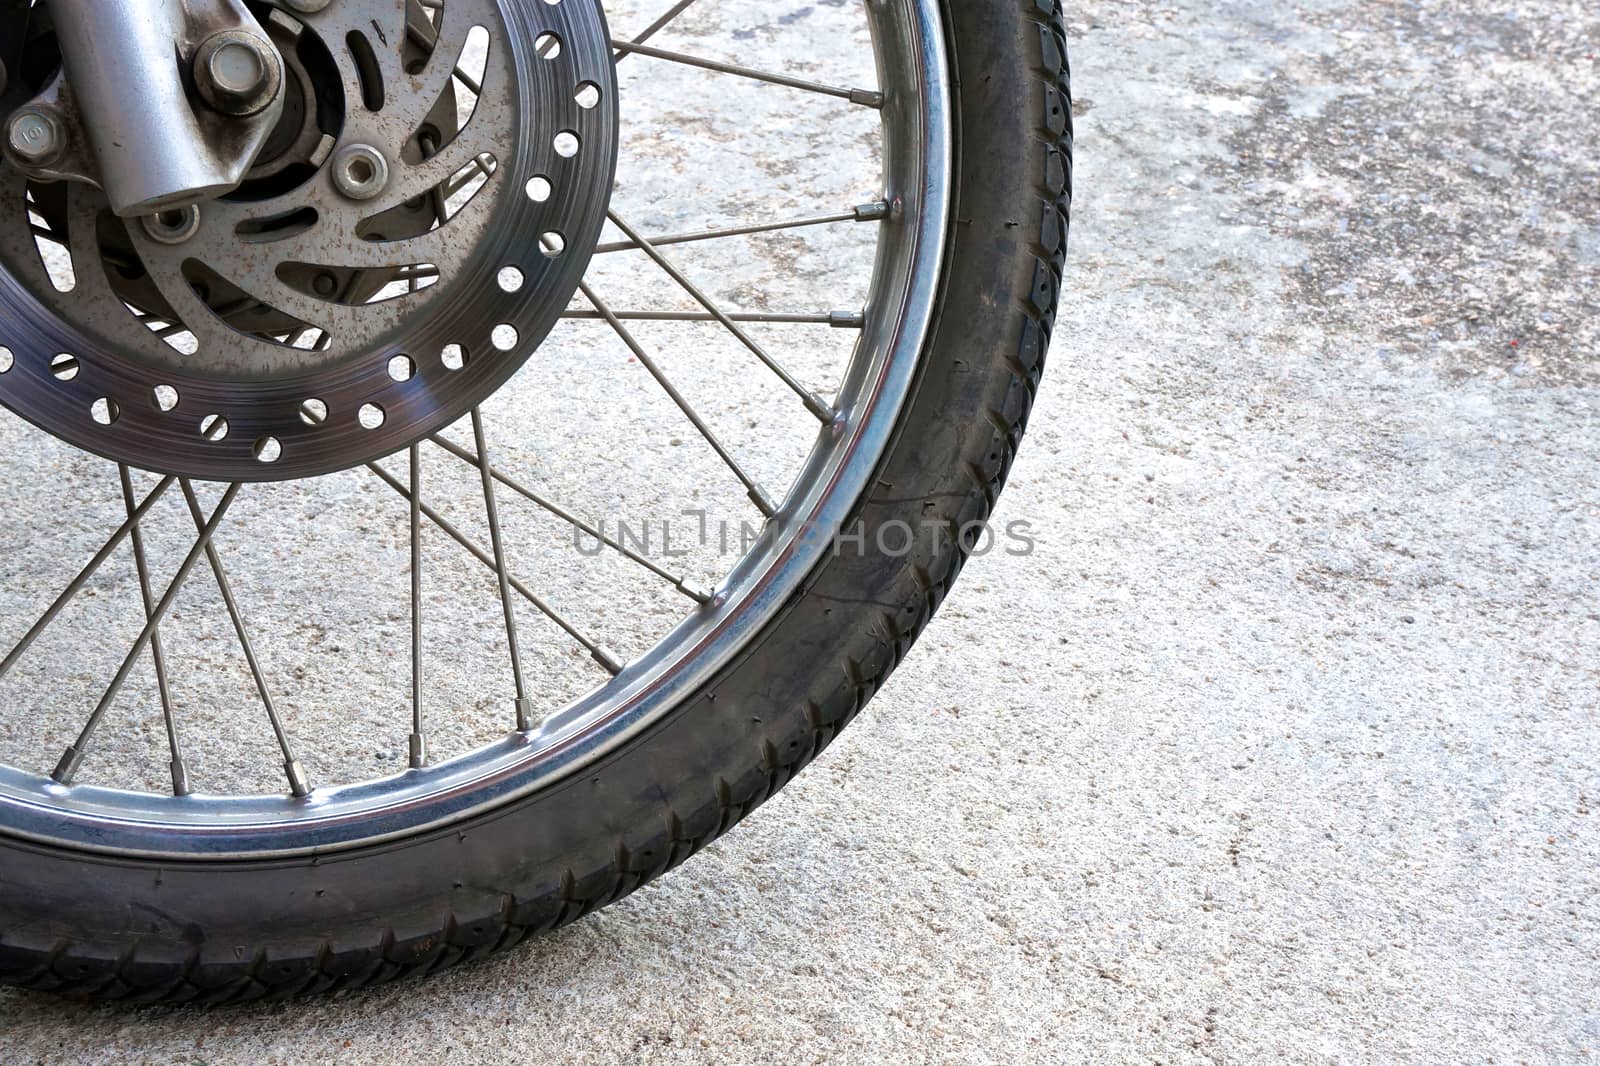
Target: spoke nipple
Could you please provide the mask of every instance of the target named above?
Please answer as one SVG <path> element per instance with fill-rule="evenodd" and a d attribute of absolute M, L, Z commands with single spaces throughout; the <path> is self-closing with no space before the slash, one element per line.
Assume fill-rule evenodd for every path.
<path fill-rule="evenodd" d="M 170 765 L 172 784 L 174 795 L 180 797 L 190 795 L 191 791 L 187 768 L 181 760 L 174 759 Z"/>
<path fill-rule="evenodd" d="M 309 796 L 312 791 L 303 768 L 298 761 L 292 759 L 285 762 L 284 767 L 290 786 L 291 794 L 297 798 L 303 798 Z"/>
<path fill-rule="evenodd" d="M 750 487 L 748 497 L 751 501 L 762 513 L 766 517 L 770 519 L 777 513 L 777 507 L 760 487 Z"/>
<path fill-rule="evenodd" d="M 807 407 L 824 425 L 830 425 L 835 421 L 836 413 L 830 405 L 815 393 L 807 392 L 805 402 Z"/>
<path fill-rule="evenodd" d="M 854 208 L 856 221 L 864 222 L 880 221 L 890 216 L 890 204 L 886 201 L 880 201 L 870 204 L 860 205 Z"/>
<path fill-rule="evenodd" d="M 74 745 L 69 745 L 65 750 L 60 760 L 51 775 L 52 779 L 63 785 L 70 785 L 84 758 L 84 753 Z"/>
<path fill-rule="evenodd" d="M 426 766 L 428 761 L 427 745 L 425 736 L 420 733 L 411 733 L 409 740 L 409 765 L 414 769 L 420 769 Z"/>
<path fill-rule="evenodd" d="M 845 329 L 860 329 L 865 327 L 865 314 L 861 312 L 832 312 L 829 317 L 829 324 L 832 328 Z"/>
<path fill-rule="evenodd" d="M 531 698 L 524 697 L 515 699 L 517 731 L 524 733 L 529 732 L 534 728 L 533 717 L 533 702 Z"/>
<path fill-rule="evenodd" d="M 851 103 L 876 109 L 883 108 L 885 99 L 881 92 L 859 89 L 851 89 L 849 95 L 849 99 Z"/>
<path fill-rule="evenodd" d="M 604 648 L 597 647 L 592 650 L 592 658 L 604 669 L 614 677 L 621 673 L 625 665 Z"/>
<path fill-rule="evenodd" d="M 12 159 L 24 167 L 37 168 L 47 167 L 61 159 L 67 149 L 68 135 L 64 125 L 54 111 L 40 106 L 28 106 L 14 113 L 7 124 L 5 150 Z"/>

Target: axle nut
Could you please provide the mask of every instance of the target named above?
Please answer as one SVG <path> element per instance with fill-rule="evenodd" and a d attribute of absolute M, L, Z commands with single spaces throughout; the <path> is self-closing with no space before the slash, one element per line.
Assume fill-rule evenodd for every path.
<path fill-rule="evenodd" d="M 64 126 L 54 113 L 39 107 L 26 107 L 13 114 L 7 125 L 5 146 L 8 153 L 18 162 L 27 167 L 46 167 L 60 159 L 67 147 L 67 134 Z"/>
<path fill-rule="evenodd" d="M 195 84 L 208 105 L 221 113 L 241 117 L 257 114 L 269 106 L 278 96 L 283 78 L 281 61 L 271 44 L 248 32 L 230 30 L 217 33 L 204 42 L 196 54 L 194 65 Z"/>

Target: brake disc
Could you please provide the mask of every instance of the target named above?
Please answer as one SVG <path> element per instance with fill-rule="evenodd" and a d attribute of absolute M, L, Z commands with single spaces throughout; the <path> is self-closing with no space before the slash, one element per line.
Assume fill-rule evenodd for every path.
<path fill-rule="evenodd" d="M 232 481 L 279 480 L 348 468 L 405 447 L 471 411 L 511 376 L 549 332 L 577 289 L 605 219 L 617 158 L 617 102 L 611 49 L 600 0 L 451 0 L 442 6 L 413 0 L 332 0 L 316 12 L 252 4 L 285 58 L 288 95 L 282 119 L 243 185 L 224 198 L 134 221 L 119 219 L 91 184 L 32 182 L 6 164 L 0 180 L 0 403 L 54 435 L 107 458 L 157 472 Z M 13 33 L 0 114 L 9 113 L 55 75 L 47 3 L 21 10 L 27 26 Z"/>

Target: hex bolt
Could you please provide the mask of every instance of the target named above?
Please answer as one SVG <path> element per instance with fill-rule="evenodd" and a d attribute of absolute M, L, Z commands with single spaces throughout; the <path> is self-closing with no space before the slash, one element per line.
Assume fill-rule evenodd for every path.
<path fill-rule="evenodd" d="M 271 43 L 247 32 L 230 30 L 220 32 L 207 39 L 196 53 L 193 70 L 196 85 L 207 104 L 221 113 L 239 117 L 254 115 L 268 107 L 278 95 L 283 78 L 281 63 Z"/>
<path fill-rule="evenodd" d="M 260 49 L 242 41 L 227 41 L 211 53 L 208 60 L 207 73 L 215 90 L 230 101 L 244 105 L 257 98 L 270 83 L 270 69 Z"/>
<path fill-rule="evenodd" d="M 23 166 L 34 168 L 46 167 L 60 159 L 67 147 L 67 134 L 64 126 L 53 112 L 39 106 L 29 106 L 14 113 L 7 125 L 5 146 L 8 153 Z"/>
<path fill-rule="evenodd" d="M 332 159 L 332 180 L 338 191 L 348 198 L 360 201 L 369 200 L 381 194 L 389 183 L 389 166 L 383 154 L 373 147 L 362 144 L 352 144 L 338 151 Z"/>
<path fill-rule="evenodd" d="M 302 14 L 315 14 L 329 6 L 331 0 L 285 0 L 286 5 L 291 9 Z"/>

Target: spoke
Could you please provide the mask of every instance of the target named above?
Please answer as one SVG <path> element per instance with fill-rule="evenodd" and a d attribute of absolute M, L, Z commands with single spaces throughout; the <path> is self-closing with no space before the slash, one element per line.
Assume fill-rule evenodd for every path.
<path fill-rule="evenodd" d="M 153 610 L 114 678 L 90 716 L 75 743 L 68 746 L 51 777 L 62 785 L 70 784 L 81 763 L 91 738 L 129 676 L 138 658 L 152 637 L 207 547 L 239 491 L 241 485 L 234 483 L 228 488 L 209 521 L 202 526 L 198 539 L 187 555 L 162 598 Z M 169 478 L 162 484 L 167 484 L 175 479 Z"/>
<path fill-rule="evenodd" d="M 882 202 L 857 207 L 848 212 L 800 218 L 771 223 L 757 224 L 721 229 L 655 236 L 648 238 L 651 244 L 660 247 L 750 235 L 761 234 L 840 223 L 881 221 L 889 215 L 889 204 Z M 640 249 L 640 245 L 634 240 L 599 244 L 594 254 L 607 254 Z"/>
<path fill-rule="evenodd" d="M 482 83 L 468 75 L 458 64 L 452 71 L 452 76 L 459 81 L 475 96 L 482 96 Z"/>
<path fill-rule="evenodd" d="M 835 328 L 860 329 L 864 327 L 866 317 L 859 312 L 799 313 L 739 313 L 727 313 L 727 318 L 742 323 L 825 325 Z M 720 318 L 704 312 L 613 310 L 614 316 L 623 321 L 682 322 L 704 323 L 721 322 Z M 565 311 L 561 317 L 566 320 L 585 321 L 606 321 L 606 317 L 597 311 L 578 308 Z"/>
<path fill-rule="evenodd" d="M 431 265 L 411 265 L 390 272 L 391 280 L 415 283 L 420 281 L 435 280 L 441 277 L 440 269 Z"/>
<path fill-rule="evenodd" d="M 533 503 L 657 575 L 700 604 L 705 605 L 711 601 L 711 595 L 688 584 L 686 578 L 673 575 L 646 557 L 630 549 L 598 528 L 578 518 L 565 509 L 549 501 L 492 465 L 490 471 L 496 480 Z M 480 459 L 475 455 L 438 434 L 429 438 L 441 448 L 476 468 L 481 468 Z"/>
<path fill-rule="evenodd" d="M 765 517 L 772 518 L 776 513 L 776 506 L 760 486 L 745 472 L 687 400 L 676 388 L 655 361 L 617 317 L 585 281 L 578 286 L 585 297 L 605 319 L 619 337 L 652 376 L 745 488 L 750 499 Z"/>
<path fill-rule="evenodd" d="M 310 794 L 310 790 L 303 768 L 295 756 L 258 660 L 247 628 L 219 554 L 211 538 L 207 538 L 204 547 L 218 589 L 222 597 L 284 760 L 283 766 L 292 794 L 299 798 Z M 191 483 L 185 479 L 180 486 L 197 529 L 205 531 L 204 517 Z"/>
<path fill-rule="evenodd" d="M 176 477 L 168 476 L 161 481 L 104 544 L 100 549 L 0 663 L 0 678 L 4 677 L 32 644 L 58 615 L 68 602 L 76 595 L 123 540 L 127 537 L 149 509 L 175 481 Z"/>
<path fill-rule="evenodd" d="M 482 84 L 457 67 L 454 72 L 453 76 L 457 79 L 475 95 L 482 96 Z"/>
<path fill-rule="evenodd" d="M 795 378 L 738 324 L 732 319 L 706 294 L 696 286 L 647 239 L 642 236 L 614 211 L 609 211 L 608 216 L 612 222 L 687 293 L 730 332 L 753 354 L 799 396 L 811 412 L 825 425 L 832 424 L 836 414 L 829 405 Z"/>
<path fill-rule="evenodd" d="M 622 54 L 635 53 L 647 57 L 802 90 L 842 99 L 867 107 L 880 108 L 885 104 L 882 93 L 872 90 L 845 88 L 717 61 L 634 43 L 612 40 L 613 48 Z"/>
<path fill-rule="evenodd" d="M 491 178 L 495 172 L 494 161 L 493 157 L 487 154 L 483 154 L 476 157 L 467 164 L 474 168 L 474 173 L 461 176 L 458 180 L 447 182 L 444 189 L 444 194 L 447 199 L 453 197 L 473 182 L 479 174 L 486 179 Z"/>
<path fill-rule="evenodd" d="M 409 742 L 409 761 L 412 768 L 420 768 L 427 764 L 427 749 L 423 723 L 422 698 L 423 679 L 422 666 L 422 634 L 421 521 L 421 463 L 419 445 L 413 444 L 409 450 L 410 488 L 410 510 L 409 521 L 411 568 L 412 644 L 412 730 Z"/>
<path fill-rule="evenodd" d="M 407 34 L 412 40 L 432 52 L 437 43 L 437 34 L 433 29 L 432 25 L 424 21 L 419 24 L 412 24 L 408 19 Z M 452 71 L 452 76 L 458 80 L 476 96 L 482 96 L 482 86 L 480 82 L 469 75 L 457 65 Z M 443 8 L 442 0 L 418 0 L 422 7 L 438 10 Z"/>
<path fill-rule="evenodd" d="M 449 192 L 437 185 L 431 189 L 429 193 L 438 224 L 443 225 L 449 218 L 448 204 Z M 438 146 L 434 138 L 427 134 L 421 134 L 418 139 L 420 148 L 424 159 L 430 158 L 437 153 Z"/>
<path fill-rule="evenodd" d="M 514 681 L 517 729 L 524 732 L 532 728 L 531 716 L 532 706 L 525 687 L 515 615 L 498 511 L 495 482 L 490 473 L 490 465 L 481 410 L 475 407 L 472 411 L 471 418 L 476 450 L 483 459 L 480 469 L 493 554 L 493 558 L 503 610 Z"/>
<path fill-rule="evenodd" d="M 598 664 L 614 677 L 623 670 L 623 664 L 601 645 L 589 638 L 561 615 L 517 578 L 509 577 L 509 586 L 519 594 L 584 648 Z M 493 556 L 464 534 L 452 523 L 429 504 L 420 503 L 421 514 L 491 571 L 496 569 Z M 368 463 L 367 468 L 404 499 L 412 499 L 405 485 L 376 463 Z"/>
<path fill-rule="evenodd" d="M 271 309 L 249 297 L 227 303 L 211 309 L 211 314 L 226 323 L 230 323 L 240 315 Z M 158 328 L 152 328 L 151 332 L 157 337 L 164 340 L 189 331 L 189 327 L 181 322 L 170 322 L 158 316 L 147 314 L 135 315 L 138 321 L 150 328 L 153 322 L 166 323 Z"/>
<path fill-rule="evenodd" d="M 693 0 L 679 0 L 671 8 L 633 39 L 631 43 L 635 45 L 643 44 L 658 33 L 674 20 L 695 1 Z M 628 53 L 621 53 L 616 56 L 616 61 L 620 62 Z"/>
<path fill-rule="evenodd" d="M 152 633 L 150 647 L 170 754 L 170 771 L 174 796 L 185 796 L 191 791 L 172 704 L 166 668 L 164 647 L 158 627 Z M 131 543 L 135 561 L 144 613 L 147 623 L 155 607 L 141 526 L 136 523 L 131 531 Z M 119 464 L 119 474 L 126 513 L 131 519 L 136 509 L 131 474 L 127 464 Z"/>

